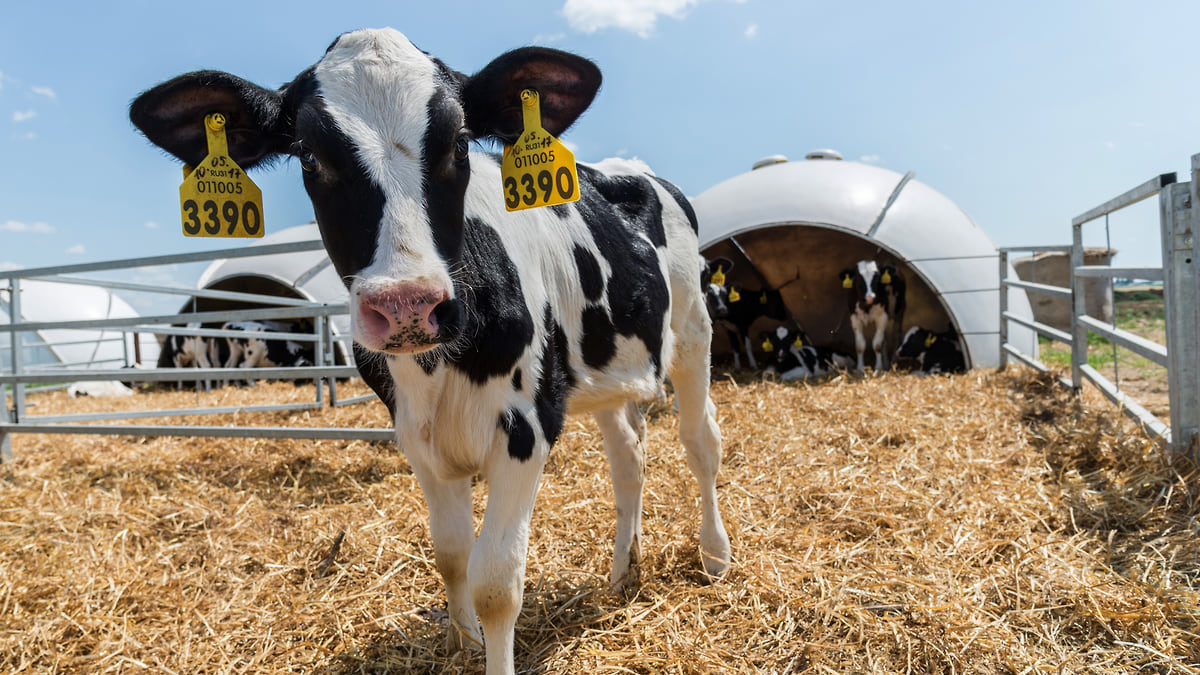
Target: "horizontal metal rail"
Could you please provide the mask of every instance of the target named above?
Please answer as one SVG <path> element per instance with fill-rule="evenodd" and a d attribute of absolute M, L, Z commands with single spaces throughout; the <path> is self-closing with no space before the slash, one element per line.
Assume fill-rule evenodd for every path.
<path fill-rule="evenodd" d="M 216 259 L 254 257 L 298 252 L 323 250 L 323 244 L 319 239 L 310 241 L 263 245 L 244 246 L 239 248 L 219 249 L 181 254 L 175 254 L 58 266 L 0 271 L 0 280 L 18 277 L 22 279 L 130 268 L 211 261 Z"/>
<path fill-rule="evenodd" d="M 977 255 L 953 256 L 925 257 L 926 258 L 909 258 L 904 262 L 911 263 L 944 262 L 948 262 L 970 260 L 995 260 L 998 254 L 979 254 Z"/>
<path fill-rule="evenodd" d="M 116 318 L 77 321 L 31 322 L 0 324 L 0 332 L 15 332 L 57 329 L 112 328 L 166 324 L 219 322 L 223 323 L 229 319 L 231 312 L 202 312 L 196 313 Z M 344 315 L 349 313 L 348 303 L 325 305 L 310 305 L 302 307 L 285 307 L 255 310 L 248 310 L 241 316 L 265 319 L 308 318 L 316 316 Z M 153 332 L 149 328 L 144 332 Z"/>
<path fill-rule="evenodd" d="M 185 295 L 190 297 L 221 300 L 227 300 L 281 306 L 306 306 L 317 304 L 310 300 L 251 293 L 202 289 L 192 289 L 181 287 L 157 286 L 127 282 L 78 277 L 53 276 L 39 280 L 49 283 L 58 283 L 144 292 L 168 295 Z"/>
<path fill-rule="evenodd" d="M 1087 222 L 1116 211 L 1158 194 L 1165 187 L 1176 182 L 1176 174 L 1172 172 L 1155 177 L 1136 187 L 1072 219 L 1072 227 L 1077 227 Z"/>
<path fill-rule="evenodd" d="M 999 247 L 998 251 L 1005 253 L 1018 252 L 1032 252 L 1037 253 L 1048 252 L 1069 253 L 1072 248 L 1070 245 L 1046 245 L 1042 246 L 1019 246 Z"/>
<path fill-rule="evenodd" d="M 1131 419 L 1140 424 L 1156 437 L 1161 439 L 1168 445 L 1171 441 L 1171 429 L 1136 401 L 1120 390 L 1107 378 L 1090 365 L 1084 364 L 1080 366 L 1081 375 L 1094 385 L 1111 401 L 1120 407 Z"/>
<path fill-rule="evenodd" d="M 1008 279 L 1002 281 L 1003 286 L 1020 288 L 1057 297 L 1064 297 L 1068 298 L 1072 297 L 1072 289 L 1018 280 Z"/>
<path fill-rule="evenodd" d="M 112 357 L 114 358 L 99 359 L 84 361 L 77 361 L 39 364 L 27 367 L 22 372 L 50 371 L 53 372 L 74 372 L 80 366 L 91 366 L 99 364 L 125 363 L 123 357 Z"/>
<path fill-rule="evenodd" d="M 61 382 L 65 379 L 76 381 L 204 381 L 244 379 L 284 379 L 307 380 L 334 377 L 358 377 L 358 370 L 352 366 L 334 366 L 312 367 L 299 367 L 245 368 L 214 368 L 208 369 L 180 368 L 129 369 L 107 370 L 85 370 L 67 372 L 10 374 L 0 375 L 0 384 L 23 382 L 30 383 Z"/>
<path fill-rule="evenodd" d="M 330 404 L 333 406 L 338 407 L 347 406 L 370 401 L 378 398 L 376 394 L 372 393 L 370 394 L 359 395 L 343 399 L 338 399 Z"/>
<path fill-rule="evenodd" d="M 304 402 L 280 404 L 194 408 L 120 411 L 113 412 L 54 415 L 27 415 L 22 421 L 26 423 L 41 423 L 46 424 L 120 420 L 125 419 L 141 419 L 163 417 L 196 416 L 214 414 L 229 414 L 313 410 L 322 408 L 321 404 L 309 401 Z"/>
<path fill-rule="evenodd" d="M 1040 373 L 1046 374 L 1054 372 L 1049 366 L 1031 356 L 1026 354 L 1012 344 L 1006 343 L 1002 345 L 1002 349 L 1011 356 Z M 1062 386 L 1067 389 L 1072 389 L 1072 382 L 1067 378 L 1062 376 L 1055 376 L 1056 381 Z"/>
<path fill-rule="evenodd" d="M 173 436 L 286 439 L 309 440 L 359 440 L 377 442 L 395 441 L 395 432 L 391 429 L 363 429 L 296 427 L 239 427 L 130 425 L 116 426 L 98 425 L 32 424 L 20 423 L 12 424 L 0 423 L 0 432 L 12 433 L 64 434 L 130 435 L 137 436 Z"/>
<path fill-rule="evenodd" d="M 1152 281 L 1161 281 L 1165 278 L 1161 267 L 1122 267 L 1100 266 L 1080 266 L 1073 271 L 1077 277 L 1102 277 L 1138 279 Z"/>
<path fill-rule="evenodd" d="M 1033 357 L 1024 353 L 1020 349 L 1009 343 L 1002 344 L 1002 349 L 1012 356 L 1041 373 L 1046 373 L 1050 372 L 1050 368 Z"/>
<path fill-rule="evenodd" d="M 316 333 L 299 333 L 275 331 L 250 331 L 176 327 L 149 328 L 145 327 L 123 327 L 115 330 L 133 333 L 147 333 L 152 332 L 157 335 L 180 335 L 202 337 L 249 338 L 260 338 L 266 340 L 289 340 L 297 342 L 318 342 L 322 339 Z M 240 320 L 235 318 L 230 321 Z"/>
<path fill-rule="evenodd" d="M 1089 330 L 1102 336 L 1119 346 L 1126 348 L 1165 367 L 1168 359 L 1168 352 L 1166 347 L 1140 336 L 1102 322 L 1086 315 L 1076 316 L 1077 322 L 1086 326 Z"/>
<path fill-rule="evenodd" d="M 1004 312 L 1003 318 L 1026 327 L 1034 330 L 1044 336 L 1066 344 L 1070 344 L 1073 338 L 1070 334 L 1052 327 L 1046 324 L 1024 318 L 1016 315 L 1010 312 Z"/>

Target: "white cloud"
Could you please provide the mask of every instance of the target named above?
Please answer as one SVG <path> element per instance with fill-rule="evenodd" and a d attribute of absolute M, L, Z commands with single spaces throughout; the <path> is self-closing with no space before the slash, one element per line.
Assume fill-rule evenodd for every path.
<path fill-rule="evenodd" d="M 72 255 L 83 255 L 86 251 L 85 247 L 81 243 L 66 249 L 65 253 Z"/>
<path fill-rule="evenodd" d="M 14 111 L 12 115 L 12 121 L 18 123 L 24 122 L 37 116 L 37 112 L 31 109 L 30 110 L 20 111 Z"/>
<path fill-rule="evenodd" d="M 15 232 L 29 232 L 43 234 L 54 234 L 55 228 L 43 222 L 37 222 L 30 224 L 22 222 L 9 220 L 0 224 L 0 231 Z"/>
<path fill-rule="evenodd" d="M 57 97 L 55 91 L 48 87 L 33 86 L 29 89 L 33 94 L 51 99 L 55 101 Z"/>
<path fill-rule="evenodd" d="M 575 30 L 586 33 L 592 33 L 604 28 L 613 27 L 629 31 L 645 38 L 651 34 L 660 15 L 681 18 L 689 6 L 696 4 L 700 0 L 566 0 L 562 11 L 570 26 Z"/>
<path fill-rule="evenodd" d="M 20 264 L 8 261 L 0 261 L 0 271 L 10 271 L 24 268 L 24 266 Z"/>
<path fill-rule="evenodd" d="M 23 141 L 33 141 L 38 137 L 36 133 L 31 131 L 25 131 L 27 132 L 13 134 L 12 138 Z"/>
<path fill-rule="evenodd" d="M 869 164 L 875 164 L 880 163 L 881 159 L 880 155 L 876 154 L 870 154 L 861 156 L 859 161 Z"/>
<path fill-rule="evenodd" d="M 143 224 L 146 229 L 157 229 L 160 227 L 159 223 L 153 221 L 149 221 Z"/>
<path fill-rule="evenodd" d="M 1105 143 L 1105 147 L 1109 150 L 1115 150 L 1116 146 L 1116 144 L 1112 141 L 1106 141 Z"/>
<path fill-rule="evenodd" d="M 749 39 L 753 39 L 756 37 L 758 30 L 758 24 L 751 24 L 745 29 L 744 33 L 745 37 Z"/>

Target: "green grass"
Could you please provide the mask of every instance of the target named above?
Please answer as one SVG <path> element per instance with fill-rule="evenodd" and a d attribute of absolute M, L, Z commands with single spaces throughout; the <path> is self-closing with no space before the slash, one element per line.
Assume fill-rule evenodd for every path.
<path fill-rule="evenodd" d="M 1116 293 L 1114 307 L 1115 323 L 1118 328 L 1161 342 L 1165 329 L 1165 309 L 1161 294 L 1152 291 L 1136 290 Z M 1088 350 L 1088 365 L 1098 369 L 1113 367 L 1114 351 L 1112 341 L 1090 331 L 1087 338 Z M 1039 336 L 1040 359 L 1049 366 L 1067 368 L 1071 366 L 1071 346 Z M 1118 367 L 1135 369 L 1144 376 L 1150 376 L 1162 369 L 1156 363 L 1122 348 L 1115 349 Z"/>

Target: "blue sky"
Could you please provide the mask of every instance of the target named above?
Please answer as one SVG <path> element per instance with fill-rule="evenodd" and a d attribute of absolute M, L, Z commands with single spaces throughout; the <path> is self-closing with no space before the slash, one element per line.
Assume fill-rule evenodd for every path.
<path fill-rule="evenodd" d="M 41 2 L 10 2 L 0 9 L 0 270 L 226 247 L 236 240 L 187 239 L 180 233 L 178 200 L 179 166 L 136 134 L 127 120 L 127 103 L 142 90 L 182 72 L 205 68 L 227 70 L 263 85 L 279 86 L 314 62 L 337 34 L 354 28 L 393 26 L 456 69 L 470 74 L 509 48 L 536 43 L 574 51 L 598 62 L 606 81 L 591 111 L 564 137 L 584 162 L 616 155 L 637 156 L 692 195 L 748 169 L 758 158 L 779 152 L 797 160 L 814 148 L 836 148 L 848 159 L 908 172 L 961 205 L 1000 245 L 1069 242 L 1070 218 L 1160 173 L 1178 170 L 1185 181 L 1190 155 L 1200 151 L 1200 93 L 1194 49 L 1200 2 L 1167 2 L 1145 7 L 1126 2 L 812 2 L 808 0 L 623 0 L 311 2 Z M 268 232 L 309 221 L 312 215 L 294 160 L 253 176 L 263 190 Z M 1111 222 L 1121 265 L 1158 264 L 1156 202 Z M 156 280 L 191 285 L 197 270 L 156 270 Z M 1091 243 L 1105 240 L 1101 226 L 1092 230 Z"/>

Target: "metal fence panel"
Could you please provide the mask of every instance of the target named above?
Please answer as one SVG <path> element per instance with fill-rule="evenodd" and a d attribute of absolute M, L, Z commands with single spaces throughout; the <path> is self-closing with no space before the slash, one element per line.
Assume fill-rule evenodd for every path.
<path fill-rule="evenodd" d="M 329 318 L 348 314 L 348 305 L 233 291 L 198 289 L 66 276 L 74 274 L 122 270 L 160 265 L 209 262 L 213 260 L 324 250 L 319 240 L 51 267 L 0 271 L 0 284 L 9 288 L 9 323 L 0 323 L 0 333 L 10 333 L 12 348 L 0 366 L 0 387 L 6 391 L 0 399 L 0 461 L 12 459 L 11 433 L 168 435 L 393 441 L 393 429 L 297 428 L 230 426 L 139 425 L 106 423 L 137 419 L 322 408 L 376 400 L 374 394 L 337 399 L 337 379 L 359 375 L 353 365 L 336 366 L 334 344 L 347 341 L 348 336 L 334 335 Z M 114 358 L 78 364 L 28 364 L 22 336 L 45 330 L 74 330 L 101 329 L 118 333 L 125 345 L 124 334 L 187 335 L 207 338 L 244 337 L 280 339 L 280 333 L 202 328 L 200 324 L 218 325 L 230 320 L 311 319 L 312 333 L 288 333 L 286 339 L 314 345 L 315 366 L 258 368 L 161 368 L 143 369 L 115 368 Z M 28 416 L 25 393 L 63 388 L 63 381 L 206 382 L 267 379 L 312 380 L 316 397 L 305 402 L 243 406 L 214 406 L 177 409 Z M 26 279 L 151 293 L 245 303 L 252 309 L 88 320 L 24 321 L 21 309 L 21 282 Z M 327 384 L 330 390 L 327 404 L 323 388 Z M 125 365 L 131 362 L 126 348 Z"/>
<path fill-rule="evenodd" d="M 1193 155 L 1191 182 L 1178 184 L 1175 174 L 1162 174 L 1072 219 L 1072 245 L 1055 247 L 1002 247 L 1002 261 L 1009 251 L 1067 251 L 1071 256 L 1070 290 L 1007 279 L 1005 267 L 1001 267 L 1001 287 L 1019 287 L 1035 292 L 1071 297 L 1073 309 L 1070 334 L 1014 316 L 1001 306 L 1002 337 L 1008 320 L 1034 329 L 1041 335 L 1071 344 L 1071 380 L 1063 382 L 1078 391 L 1086 379 L 1134 420 L 1176 450 L 1196 453 L 1200 432 L 1200 322 L 1200 236 L 1200 154 Z M 1155 195 L 1159 194 L 1163 268 L 1084 266 L 1082 225 Z M 1134 278 L 1163 281 L 1167 340 L 1166 347 L 1087 316 L 1084 287 L 1080 280 L 1085 277 Z M 1169 427 L 1087 363 L 1087 336 L 1090 331 L 1167 368 L 1171 418 Z M 1045 373 L 1046 365 L 1002 341 L 1002 364 L 1006 355 Z"/>

